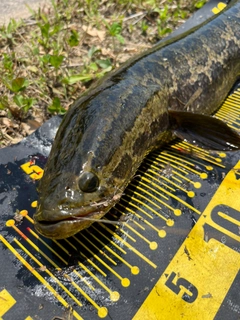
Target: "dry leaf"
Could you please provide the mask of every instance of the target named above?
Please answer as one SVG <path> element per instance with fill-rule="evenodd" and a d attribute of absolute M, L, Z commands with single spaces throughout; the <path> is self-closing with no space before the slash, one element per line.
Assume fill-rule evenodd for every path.
<path fill-rule="evenodd" d="M 5 118 L 0 118 L 0 124 L 5 126 L 9 128 L 11 127 L 12 129 L 15 125 L 11 119 L 4 117 Z"/>
<path fill-rule="evenodd" d="M 22 130 L 27 134 L 25 135 L 30 135 L 32 133 L 42 125 L 37 121 L 35 120 L 27 120 L 27 122 L 22 122 L 20 128 L 21 126 L 21 130 Z"/>
<path fill-rule="evenodd" d="M 89 27 L 85 25 L 83 25 L 82 28 L 87 34 L 93 37 L 98 37 L 102 42 L 105 39 L 106 35 L 106 31 L 101 31 L 93 27 L 94 28 L 90 27 Z"/>

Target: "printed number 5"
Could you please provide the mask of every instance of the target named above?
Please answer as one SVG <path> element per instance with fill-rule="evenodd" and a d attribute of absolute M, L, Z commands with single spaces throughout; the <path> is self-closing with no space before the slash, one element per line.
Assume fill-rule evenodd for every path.
<path fill-rule="evenodd" d="M 193 303 L 196 299 L 198 295 L 198 291 L 196 287 L 184 278 L 178 278 L 175 285 L 175 283 L 173 283 L 174 278 L 176 277 L 176 273 L 174 272 L 172 272 L 165 284 L 168 288 L 172 290 L 174 293 L 178 295 L 181 290 L 181 286 L 182 287 L 188 290 L 187 291 L 191 292 L 192 295 L 187 294 L 189 293 L 184 292 L 181 298 L 185 301 L 189 303 Z"/>
<path fill-rule="evenodd" d="M 28 162 L 22 165 L 21 166 L 22 170 L 32 178 L 32 179 L 37 180 L 41 179 L 43 175 L 44 171 L 44 170 L 40 168 L 40 167 L 36 165 L 32 165 L 32 163 L 30 162 Z"/>

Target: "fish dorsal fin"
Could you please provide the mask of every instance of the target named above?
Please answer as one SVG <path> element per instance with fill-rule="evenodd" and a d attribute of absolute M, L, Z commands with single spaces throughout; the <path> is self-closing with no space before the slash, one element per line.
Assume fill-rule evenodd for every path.
<path fill-rule="evenodd" d="M 227 124 L 220 120 L 211 116 L 188 112 L 177 111 L 173 110 L 169 110 L 170 123 L 170 127 L 173 133 L 178 137 L 191 143 L 197 144 L 200 147 L 211 150 L 220 150 L 225 151 L 236 150 L 240 149 L 240 135 L 235 131 L 230 128 Z"/>

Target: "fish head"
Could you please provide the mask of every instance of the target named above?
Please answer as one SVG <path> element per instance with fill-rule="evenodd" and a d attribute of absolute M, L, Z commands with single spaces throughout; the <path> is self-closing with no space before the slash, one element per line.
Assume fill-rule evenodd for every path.
<path fill-rule="evenodd" d="M 49 157 L 47 163 L 43 177 L 40 182 L 38 189 L 39 195 L 37 211 L 34 216 L 35 228 L 41 234 L 49 238 L 59 239 L 68 237 L 88 227 L 95 221 L 104 216 L 117 202 L 126 186 L 126 181 L 129 181 L 133 171 L 131 156 L 127 154 L 123 155 L 121 150 L 116 146 L 116 140 L 110 132 L 104 132 L 108 121 L 107 117 L 88 119 L 91 110 L 83 110 L 76 115 L 72 108 L 63 120 L 56 137 Z"/>

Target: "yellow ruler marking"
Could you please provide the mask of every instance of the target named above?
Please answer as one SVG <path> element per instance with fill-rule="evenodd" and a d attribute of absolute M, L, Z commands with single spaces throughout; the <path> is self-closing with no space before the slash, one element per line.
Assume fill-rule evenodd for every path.
<path fill-rule="evenodd" d="M 240 220 L 240 199 L 239 195 L 240 185 L 240 160 L 236 165 L 233 170 L 230 170 L 222 182 L 204 211 L 170 263 L 132 320 L 149 319 L 174 319 L 179 320 L 183 318 L 188 319 L 201 319 L 204 314 L 204 320 L 210 320 L 214 319 L 220 307 L 239 271 L 240 265 L 240 253 L 232 248 L 239 248 L 240 238 L 239 232 Z M 223 240 L 228 237 L 226 241 Z"/>
<path fill-rule="evenodd" d="M 99 223 L 102 227 L 115 237 L 117 240 L 118 241 L 126 246 L 132 252 L 133 252 L 141 258 L 151 266 L 154 268 L 155 268 L 158 266 L 155 264 L 150 260 L 142 254 L 136 249 L 123 239 L 115 233 L 110 229 L 101 223 Z"/>
<path fill-rule="evenodd" d="M 193 153 L 193 155 L 199 159 L 201 159 L 215 165 L 219 167 L 225 168 L 225 166 L 221 164 L 222 160 L 219 158 L 214 157 L 216 156 L 211 156 L 210 154 L 206 154 L 199 152 L 198 148 L 186 142 L 179 142 L 177 145 L 173 146 L 172 147 L 172 148 L 177 150 L 180 148 L 181 148 L 187 151 L 190 155 Z M 178 157 L 185 159 L 185 156 L 183 155 L 178 155 Z M 195 162 L 196 163 L 198 163 L 202 165 L 204 165 L 200 163 L 202 162 L 198 162 L 194 159 L 191 160 Z M 205 178 L 201 176 L 199 176 L 203 179 L 206 179 L 206 176 Z M 206 175 L 205 172 L 204 174 Z"/>
<path fill-rule="evenodd" d="M 80 253 L 88 263 L 92 265 L 93 267 L 94 268 L 105 277 L 107 276 L 105 272 L 101 269 L 93 262 L 92 261 L 91 259 L 86 256 L 86 255 L 81 252 Z"/>
<path fill-rule="evenodd" d="M 54 276 L 52 272 L 48 269 L 31 253 L 15 238 L 13 239 L 22 250 L 37 264 L 40 266 L 38 267 L 44 267 L 44 271 L 53 279 L 75 302 L 76 303 L 80 306 L 82 306 L 82 304 L 67 288 Z"/>
<path fill-rule="evenodd" d="M 227 221 L 229 221 L 234 224 L 238 226 L 239 228 L 240 226 L 240 221 L 237 221 L 239 220 L 233 218 L 229 216 L 223 212 L 219 211 L 218 214 L 218 215 Z M 240 228 L 239 230 L 239 235 L 240 233 Z"/>
<path fill-rule="evenodd" d="M 116 266 L 117 265 L 116 261 L 115 261 L 111 258 L 95 244 L 91 241 L 82 233 L 81 235 L 86 241 L 87 242 L 91 244 L 89 245 L 92 245 L 97 251 L 98 252 L 104 257 L 108 260 L 109 260 L 109 262 Z"/>
<path fill-rule="evenodd" d="M 218 115 L 223 113 L 228 115 L 229 116 L 234 116 L 233 119 L 237 121 L 238 120 L 239 122 L 238 116 L 239 118 L 240 113 L 239 111 L 239 107 L 237 108 L 233 108 L 231 105 L 231 103 L 227 104 L 226 103 L 223 107 L 222 105 L 221 109 L 217 112 L 216 116 L 218 116 Z M 236 106 L 236 103 L 234 102 L 233 101 L 232 105 Z"/>
<path fill-rule="evenodd" d="M 4 288 L 1 292 L 0 290 L 0 317 L 4 316 L 4 314 L 8 312 L 14 305 L 16 302 L 16 301 L 9 292 L 5 289 Z M 0 239 L 2 240 L 1 237 Z"/>
<path fill-rule="evenodd" d="M 143 176 L 141 176 L 139 182 L 140 185 L 145 187 L 147 189 L 142 188 L 138 185 L 133 184 L 138 188 L 136 189 L 138 189 L 144 192 L 144 193 L 149 195 L 149 196 L 165 206 L 166 203 L 162 200 L 161 200 L 156 196 L 155 196 L 150 192 L 145 190 L 148 189 L 159 195 L 163 197 L 163 195 L 152 187 L 143 182 L 144 181 L 148 183 L 150 183 L 155 186 L 155 187 L 160 188 L 159 186 Z M 154 202 L 149 199 L 148 199 L 150 203 L 151 203 L 156 207 L 159 209 L 162 209 L 162 207 L 158 205 L 158 204 Z M 167 200 L 169 200 L 169 198 L 165 196 L 164 198 Z"/>
<path fill-rule="evenodd" d="M 120 226 L 117 226 L 120 228 L 129 226 L 128 225 L 128 223 L 130 223 L 136 227 L 142 229 L 144 232 L 145 228 L 144 226 L 143 226 L 137 221 L 124 212 L 123 212 L 116 207 L 115 206 L 116 211 L 118 211 L 122 216 L 126 216 L 125 217 L 123 221 L 118 221 L 120 222 Z M 111 213 L 111 214 L 117 221 L 119 218 L 119 216 L 115 213 Z M 119 204 L 119 206 L 124 207 L 122 208 L 127 209 L 127 207 L 120 203 L 124 201 L 123 200 L 122 198 L 121 201 Z M 121 222 L 123 222 L 123 223 L 121 226 Z M 126 203 L 126 200 L 125 201 Z"/>
<path fill-rule="evenodd" d="M 162 179 L 174 185 L 174 184 L 170 179 L 166 178 L 162 172 L 160 171 L 162 170 L 153 165 L 151 165 L 151 169 L 149 169 L 145 172 L 140 170 L 138 171 L 141 172 L 144 176 L 148 176 L 151 179 L 156 181 L 170 190 L 170 191 L 174 192 L 177 190 L 169 186 L 169 184 L 167 184 L 161 181 L 161 179 Z M 153 169 L 159 170 L 157 171 L 151 170 Z M 152 174 L 152 175 L 148 173 L 149 172 L 153 173 Z M 158 177 L 159 178 L 154 177 L 154 175 Z M 172 176 L 172 172 L 171 170 L 171 174 Z"/>
<path fill-rule="evenodd" d="M 239 109 L 239 105 L 236 104 L 236 99 L 232 99 L 232 101 L 230 101 L 224 104 L 221 108 L 216 114 L 216 117 L 218 117 L 219 113 L 221 113 L 223 111 L 228 112 L 230 114 L 234 114 L 236 117 L 235 121 L 236 120 L 237 120 L 240 114 Z"/>
<path fill-rule="evenodd" d="M 100 279 L 96 276 L 86 267 L 82 263 L 78 261 L 78 264 L 93 278 L 102 288 L 106 290 L 106 292 L 108 292 L 111 298 L 112 299 L 110 300 L 117 301 L 118 299 L 113 300 L 112 298 L 114 295 L 117 296 L 117 294 L 120 298 L 120 295 L 116 292 L 114 292 L 107 287 Z"/>
<path fill-rule="evenodd" d="M 165 193 L 169 196 L 173 198 L 179 202 L 183 204 L 190 209 L 199 214 L 201 214 L 201 212 L 180 198 L 169 192 L 165 189 L 155 184 L 153 185 L 157 187 L 156 188 L 160 190 L 164 193 Z M 163 203 L 166 207 L 173 211 L 175 211 L 175 209 L 171 207 L 171 206 L 166 203 Z M 144 192 L 149 194 L 150 196 L 155 197 L 149 193 L 145 191 L 145 189 L 138 187 L 138 189 L 140 189 Z M 160 194 L 155 189 L 154 192 Z M 146 184 L 142 183 L 142 185 L 147 186 Z M 140 178 L 144 180 L 144 177 L 142 177 Z M 158 202 L 160 202 L 160 201 L 157 197 Z"/>
<path fill-rule="evenodd" d="M 189 183 L 193 184 L 195 187 L 196 183 L 177 171 L 173 169 L 172 170 L 172 179 L 174 179 L 180 183 L 183 182 L 179 179 L 175 177 L 177 176 Z M 157 169 L 155 170 L 159 170 L 159 168 L 153 165 L 151 165 L 151 167 Z M 176 166 L 172 166 L 171 164 L 171 167 L 179 169 Z M 188 173 L 184 170 L 185 171 L 181 171 L 187 175 Z M 176 154 L 174 153 L 173 153 L 171 154 Z M 153 162 L 152 159 L 151 162 Z M 161 165 L 162 166 L 164 167 L 165 166 Z"/>
<path fill-rule="evenodd" d="M 78 251 L 77 247 L 72 244 L 68 239 L 64 239 L 65 243 L 66 242 L 73 248 L 78 252 L 90 263 L 92 261 L 88 258 L 87 257 L 87 256 L 81 252 Z M 94 264 L 91 264 L 96 266 L 95 268 L 105 277 L 106 277 L 106 273 L 104 272 Z"/>
<path fill-rule="evenodd" d="M 50 258 L 41 250 L 27 237 L 14 225 L 12 225 L 12 226 L 16 232 L 22 236 L 34 249 L 38 252 L 48 261 L 58 270 L 61 271 L 62 269 Z M 98 306 L 94 300 L 84 291 L 65 273 L 64 272 L 64 277 L 66 277 L 77 290 L 98 310 L 98 312 L 103 313 L 102 308 Z M 103 309 L 105 310 L 104 312 L 107 310 Z"/>
<path fill-rule="evenodd" d="M 121 228 L 117 225 L 115 226 L 115 230 L 121 232 L 124 236 L 125 237 L 134 242 L 136 242 L 136 239 L 134 238 L 130 235 L 129 234 L 129 233 L 125 231 L 125 230 Z M 110 213 L 115 219 L 117 217 L 115 216 L 111 213 Z M 107 219 L 105 220 L 112 221 L 111 219 L 104 218 Z"/>
<path fill-rule="evenodd" d="M 66 265 L 68 265 L 68 262 L 64 259 L 53 249 L 40 237 L 32 230 L 29 228 L 30 233 L 36 237 L 36 239 L 37 239 L 43 243 L 51 252 L 55 255 Z M 78 274 L 81 279 L 85 284 L 93 290 L 95 290 L 90 283 L 85 280 L 84 277 L 83 277 L 78 273 L 77 272 L 76 270 L 73 270 L 74 273 Z M 66 251 L 65 251 L 68 255 L 69 256 L 71 255 Z"/>
<path fill-rule="evenodd" d="M 120 251 L 124 254 L 128 253 L 124 250 L 113 241 L 111 240 L 113 239 L 109 238 L 103 233 L 99 230 L 93 225 L 92 224 L 92 228 L 96 231 L 102 236 L 106 239 L 114 246 Z"/>
<path fill-rule="evenodd" d="M 147 189 L 148 189 L 155 192 L 156 193 L 161 197 L 165 199 L 165 200 L 169 200 L 169 198 L 162 194 L 157 191 L 153 188 L 147 184 L 141 181 L 143 180 L 154 185 L 154 186 L 158 186 L 150 180 L 143 176 L 141 176 L 139 182 L 139 183 L 145 187 L 147 188 L 145 189 L 144 189 L 144 193 L 148 194 L 150 196 L 156 200 L 160 203 L 166 204 L 165 203 L 157 197 L 156 197 L 151 194 L 152 193 L 145 190 Z M 133 185 L 137 187 L 138 189 L 143 190 L 143 188 L 139 187 L 138 185 L 134 183 Z M 159 207 L 155 202 L 155 206 L 161 209 L 161 207 Z"/>
<path fill-rule="evenodd" d="M 218 118 L 222 119 L 226 121 L 226 120 L 231 123 L 231 125 L 229 124 L 227 125 L 231 127 L 232 124 L 234 124 L 238 126 L 239 126 L 239 124 L 236 120 L 235 122 L 235 117 L 229 115 L 228 112 L 221 112 L 221 114 L 218 114 Z"/>
<path fill-rule="evenodd" d="M 80 253 L 87 261 L 88 262 L 97 270 L 105 277 L 106 277 L 106 273 L 105 273 L 94 263 L 91 260 L 81 253 Z M 51 240 L 56 243 L 56 245 L 62 249 L 68 256 L 71 256 L 68 250 L 63 246 L 56 240 Z M 26 216 L 25 217 L 32 223 L 34 223 L 32 217 L 31 219 L 28 215 Z M 57 254 L 53 249 L 46 244 L 49 250 L 50 250 L 56 254 Z M 67 263 L 61 256 L 57 255 L 66 265 Z M 29 228 L 29 231 L 33 234 L 37 236 L 37 234 Z M 38 237 L 41 242 L 44 243 L 46 242 L 39 237 Z M 91 286 L 87 281 L 83 280 L 86 284 L 86 285 Z M 86 268 L 86 270 L 90 275 L 91 271 Z M 104 284 L 101 282 L 100 280 L 101 284 Z M 78 264 L 80 263 L 79 261 Z M 85 267 L 84 268 L 85 270 Z"/>
<path fill-rule="evenodd" d="M 146 160 L 151 161 L 151 162 L 158 166 L 160 166 L 164 168 L 165 166 L 160 163 L 164 163 L 165 165 L 169 165 L 169 163 L 171 166 L 171 167 L 185 174 L 189 174 L 189 173 L 186 169 L 179 166 L 180 165 L 174 165 L 172 162 L 171 165 L 169 162 L 169 161 L 164 160 L 160 159 L 156 160 L 151 158 Z M 155 156 L 156 158 L 158 154 L 155 153 Z"/>
<path fill-rule="evenodd" d="M 131 197 L 131 199 L 137 201 L 135 202 L 140 203 L 150 210 L 156 215 L 165 221 L 169 220 L 161 214 L 145 203 L 139 200 L 134 197 Z M 145 200 L 146 200 L 151 203 L 156 207 L 160 209 L 162 209 L 162 208 L 142 194 L 138 193 L 139 192 L 134 191 L 134 194 L 137 195 Z M 135 187 L 139 190 L 143 191 L 143 192 L 148 194 L 148 195 L 152 196 L 151 193 L 145 191 L 145 189 L 144 189 L 139 186 L 132 183 L 131 185 Z M 129 190 L 133 191 L 130 187 Z M 160 202 L 159 198 L 158 201 L 159 202 Z M 164 201 L 163 204 L 165 204 Z"/>
<path fill-rule="evenodd" d="M 175 145 L 180 146 L 194 152 L 195 154 L 195 151 L 199 158 L 202 154 L 204 160 L 208 161 L 209 162 L 211 158 L 216 164 L 220 164 L 218 163 L 222 161 L 220 160 L 222 159 L 216 158 L 216 156 L 210 154 L 209 151 L 203 149 L 186 141 L 180 141 Z M 186 157 L 185 158 L 186 160 Z"/>
<path fill-rule="evenodd" d="M 68 265 L 68 262 L 64 259 L 63 259 L 61 255 L 60 255 L 51 247 L 37 234 L 30 228 L 28 228 L 28 231 L 38 240 L 48 248 L 48 250 L 49 250 L 56 256 L 66 265 Z"/>
<path fill-rule="evenodd" d="M 186 151 L 195 152 L 198 154 L 202 154 L 204 158 L 208 158 L 209 157 L 215 159 L 215 157 L 211 156 L 208 151 L 205 150 L 198 147 L 197 146 L 181 140 L 177 143 L 173 145 L 174 147 L 175 146 L 187 149 L 186 150 Z M 181 163 L 188 164 L 190 167 L 195 165 L 188 159 L 190 158 L 186 157 L 186 154 L 182 153 L 182 150 L 178 150 L 178 153 L 177 153 L 171 150 L 173 149 L 170 147 L 168 147 L 168 150 L 163 150 L 162 153 L 164 155 L 170 157 L 174 160 L 177 158 L 180 162 L 181 165 Z M 188 156 L 188 152 L 187 155 Z"/>
<path fill-rule="evenodd" d="M 15 256 L 37 279 L 46 287 L 61 304 L 66 308 L 71 308 L 71 307 L 55 290 L 36 270 L 19 254 L 5 238 L 1 235 L 0 234 L 0 239 L 5 245 Z M 75 318 L 79 320 L 83 320 L 83 319 L 74 309 L 72 312 Z"/>
<path fill-rule="evenodd" d="M 150 172 L 155 175 L 157 175 L 162 179 L 166 181 L 170 184 L 174 186 L 176 189 L 171 188 L 171 189 L 172 192 L 176 192 L 177 189 L 181 190 L 185 193 L 188 194 L 188 191 L 182 187 L 183 186 L 177 184 L 171 180 L 167 178 L 163 175 L 161 175 L 157 173 L 150 169 L 151 170 L 147 170 Z M 155 179 L 154 180 L 159 182 L 159 179 L 158 179 L 151 175 L 147 173 L 145 173 L 145 175 L 153 178 L 151 179 Z"/>
<path fill-rule="evenodd" d="M 30 223 L 34 225 L 34 220 L 28 215 L 24 215 L 24 216 Z"/>
<path fill-rule="evenodd" d="M 107 269 L 120 280 L 122 285 L 125 286 L 129 286 L 130 282 L 129 279 L 121 277 L 117 272 L 106 263 L 100 258 L 91 250 L 81 241 L 75 236 L 72 237 L 79 243 L 89 252 L 90 252 L 93 257 L 97 260 Z M 66 239 L 64 240 L 72 246 L 73 246 L 71 242 Z"/>
<path fill-rule="evenodd" d="M 134 200 L 133 201 L 129 201 L 128 201 L 123 198 L 120 200 L 123 201 L 131 205 L 140 211 L 145 215 L 151 219 L 153 219 L 153 216 L 141 208 L 139 205 L 140 204 L 147 207 L 148 209 L 152 211 L 152 208 L 151 207 L 146 205 L 143 201 L 139 201 L 141 200 L 135 198 L 134 196 L 131 196 L 127 194 L 125 196 L 131 199 Z M 134 215 L 137 214 L 133 211 L 130 212 Z M 139 204 L 137 205 L 133 202 L 134 201 Z M 153 212 L 158 215 L 158 213 L 156 212 L 157 213 Z M 141 195 L 140 193 L 139 195 Z M 128 207 L 127 209 L 129 209 Z"/>
<path fill-rule="evenodd" d="M 202 159 L 210 163 L 212 163 L 216 165 L 222 167 L 226 167 L 219 163 L 223 160 L 220 158 L 216 158 L 216 157 L 209 154 L 205 154 L 204 152 L 200 152 L 198 147 L 196 147 L 186 142 L 180 142 L 176 145 L 176 149 L 181 148 L 186 149 L 191 154 L 192 150 L 194 155 L 195 151 L 196 153 L 196 157 L 200 159 Z M 183 155 L 178 155 L 178 158 L 184 163 L 185 163 L 190 166 L 189 167 L 182 164 L 181 165 L 189 171 L 194 173 L 200 176 L 200 178 L 205 179 L 207 178 L 207 174 L 205 173 L 200 172 L 200 174 L 198 171 L 194 169 L 197 163 L 205 167 L 205 166 L 198 161 L 194 159 L 193 158 L 191 162 L 185 159 L 187 158 Z M 166 154 L 170 157 L 174 159 L 177 157 L 169 152 L 164 152 L 164 154 Z M 194 168 L 190 168 L 191 167 L 193 167 Z"/>
<path fill-rule="evenodd" d="M 151 228 L 157 232 L 158 232 L 161 230 L 157 228 L 148 221 L 143 218 L 139 214 L 132 210 L 128 207 L 125 207 L 126 210 L 137 217 L 138 219 L 142 221 L 146 224 Z M 129 204 L 130 204 L 135 207 L 139 210 L 141 211 L 139 207 L 131 202 L 129 202 L 124 199 L 120 200 L 123 201 Z M 120 202 L 119 205 L 121 205 Z"/>
<path fill-rule="evenodd" d="M 222 110 L 223 109 L 227 109 L 227 110 L 232 112 L 233 111 L 238 112 L 236 113 L 240 114 L 238 107 L 239 107 L 239 97 L 237 96 L 231 96 L 231 98 L 229 97 L 228 99 L 222 106 L 216 114 L 217 116 Z M 236 102 L 238 101 L 238 106 L 237 106 Z"/>
<path fill-rule="evenodd" d="M 126 227 L 134 233 L 140 238 L 146 242 L 149 246 L 151 250 L 153 250 L 157 249 L 157 243 L 155 242 L 153 242 L 149 240 L 141 234 L 128 224 L 125 224 Z M 117 211 L 123 215 L 125 215 L 125 213 L 120 210 L 116 208 Z M 118 205 L 122 206 L 124 208 L 126 207 L 120 204 Z"/>
<path fill-rule="evenodd" d="M 97 241 L 107 250 L 119 260 L 124 264 L 131 270 L 138 269 L 138 267 L 134 266 L 133 266 L 130 264 L 124 259 L 111 249 L 108 245 L 104 244 L 101 240 L 91 233 L 90 232 L 89 230 L 86 230 L 90 236 L 91 236 Z M 134 273 L 132 274 L 136 274 L 138 273 Z"/>
<path fill-rule="evenodd" d="M 182 158 L 180 162 L 180 159 L 176 160 L 176 157 L 171 156 L 170 154 L 164 153 L 163 153 L 164 155 L 165 156 L 161 155 L 158 156 L 170 162 L 172 162 L 178 165 L 182 165 L 180 166 L 195 174 L 199 176 L 201 176 L 201 173 L 194 169 L 194 164 L 189 161 L 183 159 Z"/>
<path fill-rule="evenodd" d="M 218 166 L 219 166 L 219 161 L 220 161 L 217 157 L 218 161 L 216 161 L 216 157 L 215 156 L 207 155 L 207 158 L 204 153 L 202 154 L 201 154 L 198 152 L 197 151 L 197 159 L 194 156 L 194 158 L 191 159 L 191 163 L 192 162 L 194 166 L 198 165 L 204 168 L 204 169 L 209 170 L 209 165 L 202 162 L 198 160 L 196 160 L 199 159 L 201 159 L 208 162 L 209 163 L 214 164 Z M 168 154 L 174 157 L 176 157 L 180 158 L 184 160 L 186 159 L 186 155 L 182 154 L 179 154 L 174 151 L 170 150 L 171 151 L 167 151 Z M 191 155 L 191 151 L 190 146 L 184 146 L 186 145 L 182 146 L 188 150 Z M 223 166 L 222 164 L 221 166 Z"/>
<path fill-rule="evenodd" d="M 22 232 L 20 231 L 18 227 L 15 226 L 15 222 L 14 220 L 10 221 L 10 219 L 8 222 L 15 231 L 25 240 L 38 252 L 49 262 L 58 270 L 61 270 L 53 260 L 40 249 Z M 12 225 L 11 223 L 12 221 Z"/>

